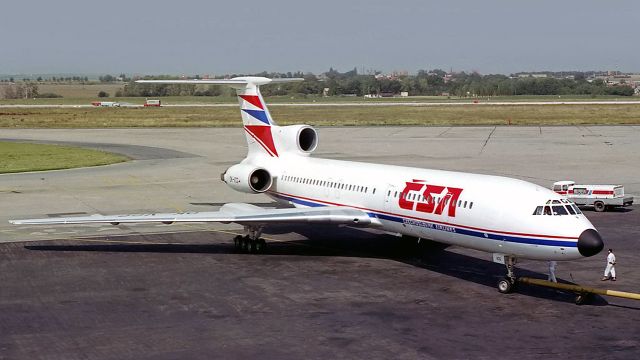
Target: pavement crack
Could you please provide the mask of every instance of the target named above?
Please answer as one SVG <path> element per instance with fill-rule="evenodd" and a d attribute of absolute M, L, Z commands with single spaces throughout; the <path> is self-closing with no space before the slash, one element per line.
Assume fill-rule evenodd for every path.
<path fill-rule="evenodd" d="M 447 129 L 443 131 L 435 137 L 440 137 L 442 136 L 452 129 L 452 127 L 448 127 Z"/>
<path fill-rule="evenodd" d="M 497 127 L 493 127 L 492 131 L 490 133 L 487 137 L 479 153 L 479 155 L 483 153 L 484 149 L 486 146 L 493 133 L 495 132 L 496 128 Z"/>

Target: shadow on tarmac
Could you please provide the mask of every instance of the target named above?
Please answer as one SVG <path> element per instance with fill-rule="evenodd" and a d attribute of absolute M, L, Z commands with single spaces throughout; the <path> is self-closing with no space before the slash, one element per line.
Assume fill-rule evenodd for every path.
<path fill-rule="evenodd" d="M 281 225 L 268 227 L 267 235 L 286 234 L 296 233 L 306 238 L 302 240 L 278 241 L 268 241 L 268 246 L 263 256 L 312 256 L 373 258 L 397 261 L 440 274 L 496 289 L 497 281 L 505 275 L 505 267 L 501 264 L 448 250 L 446 245 L 429 241 L 423 241 L 419 245 L 413 238 L 400 238 L 395 236 L 353 228 L 325 225 Z M 138 240 L 135 234 L 120 243 L 115 240 L 108 244 L 78 244 L 24 245 L 25 249 L 36 251 L 91 252 L 161 253 L 238 254 L 232 243 L 201 244 L 187 243 L 152 243 L 144 244 L 144 237 Z M 522 295 L 562 302 L 574 302 L 575 294 L 546 287 L 518 284 L 516 292 Z M 174 233 L 170 235 L 184 237 L 187 242 L 191 236 L 202 242 L 203 238 L 214 237 L 212 233 L 204 231 L 196 233 Z M 518 276 L 546 279 L 548 274 L 517 268 Z M 594 295 L 588 304 L 600 306 L 609 304 L 603 297 Z M 139 241 L 135 245 L 124 241 Z M 560 279 L 562 283 L 574 284 L 574 283 Z"/>

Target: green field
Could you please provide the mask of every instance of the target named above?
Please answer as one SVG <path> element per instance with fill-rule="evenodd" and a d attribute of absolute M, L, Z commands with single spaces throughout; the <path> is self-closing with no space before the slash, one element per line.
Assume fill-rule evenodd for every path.
<path fill-rule="evenodd" d="M 99 151 L 66 146 L 36 144 L 28 143 L 0 142 L 0 173 L 9 173 L 64 169 L 112 164 L 125 161 L 128 159 L 123 156 Z"/>
<path fill-rule="evenodd" d="M 470 104 L 458 106 L 272 106 L 270 110 L 277 123 L 284 125 L 303 123 L 318 126 L 410 125 L 435 126 L 462 125 L 594 125 L 640 124 L 640 105 L 636 104 L 616 105 L 612 104 L 580 105 L 515 105 L 499 106 Z M 241 125 L 238 107 L 175 107 L 153 108 L 91 108 L 0 108 L 0 128 L 110 128 L 133 127 L 235 127 Z"/>

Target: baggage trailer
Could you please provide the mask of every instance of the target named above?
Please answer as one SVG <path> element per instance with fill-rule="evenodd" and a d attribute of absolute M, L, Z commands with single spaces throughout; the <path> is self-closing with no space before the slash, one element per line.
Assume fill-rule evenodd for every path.
<path fill-rule="evenodd" d="M 621 185 L 576 185 L 574 181 L 558 181 L 553 184 L 552 190 L 559 194 L 564 195 L 570 200 L 576 204 L 582 206 L 593 206 L 596 212 L 601 212 L 614 207 L 621 207 L 633 205 L 633 196 L 624 196 L 624 187 Z"/>

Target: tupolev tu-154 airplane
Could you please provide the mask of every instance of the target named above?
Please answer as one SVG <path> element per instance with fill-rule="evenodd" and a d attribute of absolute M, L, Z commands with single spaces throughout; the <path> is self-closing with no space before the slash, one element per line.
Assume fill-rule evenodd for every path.
<path fill-rule="evenodd" d="M 33 225 L 46 224 L 144 223 L 205 222 L 237 223 L 244 227 L 244 236 L 235 236 L 234 243 L 238 250 L 249 252 L 263 252 L 267 243 L 260 235 L 266 225 L 290 223 L 323 223 L 377 228 L 388 232 L 492 253 L 494 261 L 506 264 L 507 275 L 498 282 L 499 292 L 510 293 L 516 281 L 514 266 L 518 258 L 541 260 L 574 260 L 600 253 L 604 245 L 600 235 L 576 205 L 551 190 L 528 182 L 505 177 L 316 158 L 311 156 L 318 144 L 318 133 L 313 127 L 306 125 L 278 126 L 273 120 L 260 92 L 261 85 L 303 80 L 299 79 L 271 79 L 260 77 L 238 77 L 227 80 L 140 80 L 139 83 L 173 84 L 223 84 L 233 87 L 237 92 L 248 149 L 246 158 L 223 173 L 220 178 L 234 190 L 246 193 L 264 194 L 277 201 L 292 206 L 288 208 L 267 209 L 244 203 L 230 203 L 213 212 L 163 213 L 140 215 L 105 215 L 19 220 L 12 220 L 13 224 Z"/>

